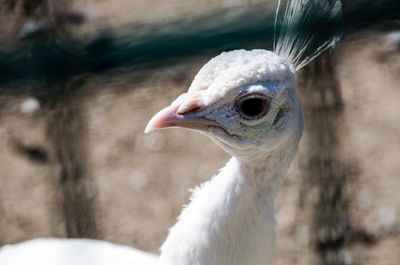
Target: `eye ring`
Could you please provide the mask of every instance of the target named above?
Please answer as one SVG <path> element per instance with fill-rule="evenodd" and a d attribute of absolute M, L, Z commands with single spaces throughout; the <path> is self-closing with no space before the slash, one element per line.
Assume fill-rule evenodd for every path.
<path fill-rule="evenodd" d="M 248 94 L 238 98 L 235 104 L 237 110 L 241 117 L 247 120 L 256 120 L 266 115 L 269 111 L 271 103 L 271 98 L 265 95 L 256 93 L 257 94 Z"/>

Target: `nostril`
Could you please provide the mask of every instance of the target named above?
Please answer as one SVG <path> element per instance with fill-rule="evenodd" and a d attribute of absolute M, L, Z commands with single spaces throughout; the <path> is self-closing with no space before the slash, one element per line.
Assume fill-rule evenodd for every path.
<path fill-rule="evenodd" d="M 181 115 L 185 114 L 194 113 L 195 113 L 203 109 L 204 109 L 205 105 L 204 104 L 201 100 L 197 99 L 192 99 L 183 103 L 178 109 L 177 113 Z"/>
<path fill-rule="evenodd" d="M 178 111 L 178 114 L 182 115 L 187 114 L 193 114 L 201 110 L 201 108 L 199 107 L 195 107 L 190 109 L 185 109 L 185 110 L 181 112 L 182 111 Z"/>
<path fill-rule="evenodd" d="M 188 107 L 185 107 L 181 109 L 180 107 L 178 110 L 178 114 L 182 115 L 187 114 L 193 114 L 201 110 L 202 108 L 199 106 L 192 106 Z"/>

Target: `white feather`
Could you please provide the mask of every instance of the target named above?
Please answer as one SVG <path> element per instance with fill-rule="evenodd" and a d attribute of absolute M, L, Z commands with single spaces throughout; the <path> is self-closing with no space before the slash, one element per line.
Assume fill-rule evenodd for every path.
<path fill-rule="evenodd" d="M 333 47 L 339 40 L 343 33 L 342 6 L 340 0 L 287 0 L 286 7 L 280 23 L 282 23 L 278 32 L 277 28 L 281 0 L 279 0 L 275 20 L 274 44 L 274 52 L 281 56 L 288 63 L 295 65 L 296 71 L 303 67 L 329 48 Z M 275 39 L 278 34 L 278 40 Z"/>
<path fill-rule="evenodd" d="M 13 245 L 6 245 L 0 249 L 0 265 L 158 265 L 158 256 L 151 254 L 125 246 L 117 245 L 103 241 L 84 239 L 36 239 Z"/>

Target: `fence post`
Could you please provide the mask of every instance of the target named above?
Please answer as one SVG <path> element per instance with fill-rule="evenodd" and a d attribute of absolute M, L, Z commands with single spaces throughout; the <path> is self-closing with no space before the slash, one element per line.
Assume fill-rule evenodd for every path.
<path fill-rule="evenodd" d="M 62 214 L 65 224 L 65 228 L 67 237 L 77 237 L 96 238 L 97 234 L 97 227 L 94 214 L 94 196 L 96 190 L 91 180 L 90 171 L 88 167 L 88 130 L 84 112 L 84 95 L 77 95 L 77 89 L 73 89 L 76 90 L 68 95 L 60 96 L 47 102 L 48 114 L 47 133 L 54 157 L 53 166 L 53 176 L 56 180 L 56 186 L 61 203 Z"/>
<path fill-rule="evenodd" d="M 302 72 L 299 79 L 300 83 L 299 90 L 303 103 L 303 111 L 305 122 L 306 156 L 301 160 L 303 188 L 300 193 L 300 208 L 312 205 L 310 236 L 312 249 L 318 258 L 316 264 L 325 265 L 346 265 L 344 252 L 350 236 L 350 223 L 349 206 L 353 195 L 348 191 L 354 180 L 354 165 L 350 165 L 341 151 L 341 137 L 344 135 L 339 133 L 340 126 L 343 122 L 343 103 L 339 83 L 336 76 L 334 62 L 329 54 L 322 56 L 306 67 Z M 311 202 L 307 195 L 310 190 L 314 190 L 316 195 Z"/>

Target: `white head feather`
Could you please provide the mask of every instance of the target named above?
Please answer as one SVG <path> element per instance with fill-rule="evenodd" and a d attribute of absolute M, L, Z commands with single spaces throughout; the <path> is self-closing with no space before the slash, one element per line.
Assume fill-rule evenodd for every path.
<path fill-rule="evenodd" d="M 228 52 L 224 52 L 213 58 L 203 66 L 197 74 L 187 92 L 201 91 L 204 90 L 203 96 L 204 104 L 209 105 L 220 99 L 230 91 L 236 88 L 251 84 L 270 82 L 268 83 L 289 82 L 293 82 L 295 78 L 293 69 L 279 56 L 271 51 L 259 49 L 249 51 L 245 50 L 236 50 Z"/>

